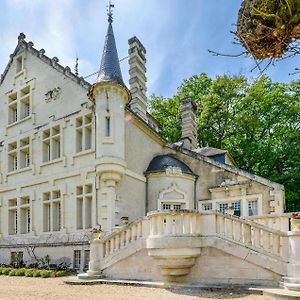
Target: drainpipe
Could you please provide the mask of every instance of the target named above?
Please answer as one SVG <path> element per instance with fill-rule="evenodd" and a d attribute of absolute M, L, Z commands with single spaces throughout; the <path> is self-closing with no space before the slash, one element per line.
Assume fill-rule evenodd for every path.
<path fill-rule="evenodd" d="M 146 181 L 145 186 L 146 184 L 145 189 L 146 194 L 145 197 L 145 216 L 147 215 L 148 209 L 148 178 L 146 175 Z"/>

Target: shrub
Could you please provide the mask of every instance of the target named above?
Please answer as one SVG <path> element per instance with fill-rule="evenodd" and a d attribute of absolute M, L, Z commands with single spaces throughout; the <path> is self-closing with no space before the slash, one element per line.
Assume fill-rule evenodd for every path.
<path fill-rule="evenodd" d="M 15 275 L 18 276 L 24 276 L 26 271 L 26 269 L 24 268 L 19 268 L 21 269 L 17 269 Z"/>
<path fill-rule="evenodd" d="M 39 270 L 34 270 L 33 275 L 33 277 L 40 277 L 41 275 L 41 271 Z"/>
<path fill-rule="evenodd" d="M 41 277 L 46 278 L 50 277 L 52 273 L 51 271 L 47 270 L 41 270 L 40 273 Z"/>
<path fill-rule="evenodd" d="M 34 274 L 35 269 L 27 269 L 25 272 L 25 276 L 28 277 L 33 277 L 33 272 Z"/>
<path fill-rule="evenodd" d="M 67 270 L 59 270 L 61 271 L 57 271 L 55 274 L 56 277 L 60 277 L 67 276 L 69 275 L 69 271 Z"/>
<path fill-rule="evenodd" d="M 16 273 L 17 269 L 11 269 L 8 275 L 11 276 L 16 276 Z"/>
<path fill-rule="evenodd" d="M 5 268 L 2 270 L 2 274 L 5 275 L 9 275 L 9 274 L 12 269 L 13 268 Z"/>
<path fill-rule="evenodd" d="M 3 267 L 0 267 L 0 274 L 1 276 L 4 269 Z"/>

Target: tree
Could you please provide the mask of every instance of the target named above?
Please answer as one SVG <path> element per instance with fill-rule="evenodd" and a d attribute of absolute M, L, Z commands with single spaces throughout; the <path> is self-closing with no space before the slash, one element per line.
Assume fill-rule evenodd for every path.
<path fill-rule="evenodd" d="M 167 98 L 152 96 L 150 103 L 150 110 L 154 117 L 160 122 L 162 135 L 171 142 L 175 142 L 180 139 L 181 127 L 180 113 L 181 107 L 180 99 L 191 96 L 197 103 L 198 142 L 200 147 L 207 145 L 228 150 L 234 157 L 239 167 L 248 171 L 267 178 L 285 185 L 286 190 L 287 210 L 300 210 L 300 101 L 300 81 L 294 81 L 289 84 L 279 83 L 274 83 L 265 75 L 250 83 L 242 76 L 218 76 L 213 80 L 203 73 L 185 80 L 174 97 Z"/>

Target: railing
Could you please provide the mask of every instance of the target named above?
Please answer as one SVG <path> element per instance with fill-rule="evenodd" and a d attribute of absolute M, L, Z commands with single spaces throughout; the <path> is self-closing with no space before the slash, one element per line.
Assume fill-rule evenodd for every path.
<path fill-rule="evenodd" d="M 119 229 L 119 230 L 114 232 L 110 235 L 102 239 L 103 245 L 102 257 L 106 257 L 111 254 L 127 246 L 135 241 L 139 239 L 143 236 L 143 219 L 140 219 L 136 221 L 123 228 Z"/>
<path fill-rule="evenodd" d="M 267 252 L 285 259 L 288 254 L 287 232 L 276 230 L 254 222 L 218 212 L 173 211 L 175 212 L 152 212 L 142 219 L 140 219 L 124 227 L 101 239 L 101 252 L 100 257 L 106 257 L 112 254 L 142 238 L 165 236 L 201 236 L 205 237 L 212 236 L 222 236 L 226 238 L 242 244 L 247 247 L 254 248 L 261 251 Z"/>
<path fill-rule="evenodd" d="M 288 231 L 290 230 L 290 225 L 291 213 L 284 213 L 282 214 L 274 214 L 259 216 L 251 216 L 247 217 L 247 219 L 277 230 Z"/>
<path fill-rule="evenodd" d="M 287 245 L 286 239 L 287 237 L 287 233 L 281 231 L 266 227 L 260 224 L 251 221 L 245 220 L 228 215 L 219 213 L 216 215 L 217 221 L 216 232 L 220 235 L 250 247 L 256 248 L 278 256 L 284 257 L 286 255 Z"/>

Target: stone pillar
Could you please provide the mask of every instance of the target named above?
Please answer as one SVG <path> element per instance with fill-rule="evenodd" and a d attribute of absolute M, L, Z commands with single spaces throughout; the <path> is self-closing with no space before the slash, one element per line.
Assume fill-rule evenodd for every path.
<path fill-rule="evenodd" d="M 300 291 L 300 231 L 290 231 L 292 232 L 288 232 L 288 240 L 290 253 L 289 254 L 289 260 L 287 268 L 287 277 L 284 278 L 284 287 L 290 290 Z"/>
<path fill-rule="evenodd" d="M 129 39 L 128 44 L 129 42 L 129 71 L 130 79 L 129 77 L 130 90 L 132 97 L 130 104 L 130 108 L 142 118 L 146 122 L 148 122 L 147 113 L 147 100 L 146 93 L 147 89 L 146 84 L 147 79 L 146 76 L 146 60 L 145 56 L 146 54 L 146 50 L 138 38 L 134 36 L 133 38 Z"/>
<path fill-rule="evenodd" d="M 188 149 L 193 149 L 197 148 L 197 130 L 196 113 L 197 107 L 195 102 L 190 98 L 184 98 L 182 101 L 182 135 L 181 139 L 184 143 L 184 147 Z"/>

